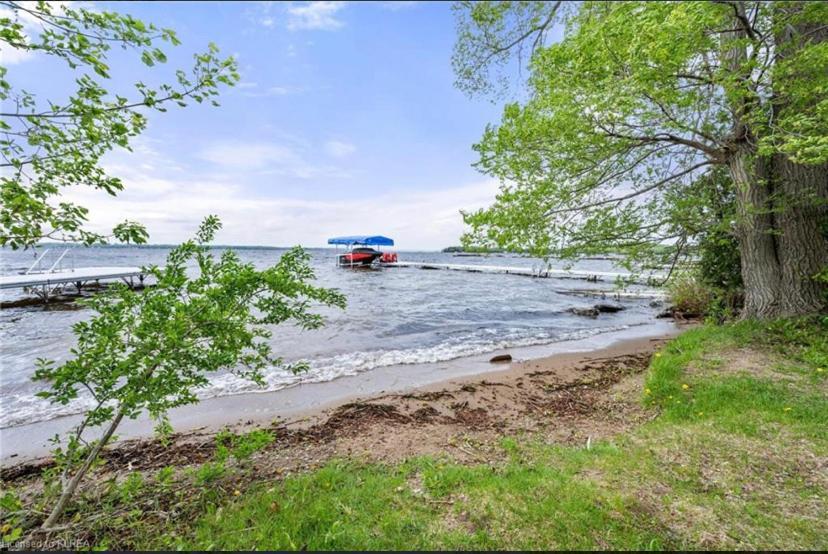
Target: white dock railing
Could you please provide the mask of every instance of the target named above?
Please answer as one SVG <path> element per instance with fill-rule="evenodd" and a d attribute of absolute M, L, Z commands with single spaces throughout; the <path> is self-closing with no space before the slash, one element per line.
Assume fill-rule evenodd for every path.
<path fill-rule="evenodd" d="M 131 286 L 133 285 L 132 279 L 137 277 L 139 283 L 143 286 L 145 273 L 141 267 L 89 267 L 37 273 L 28 273 L 0 276 L 0 289 L 23 289 L 34 293 L 47 303 L 49 298 L 61 293 L 67 285 L 73 285 L 79 292 L 83 286 L 90 282 L 110 281 L 119 279 Z"/>

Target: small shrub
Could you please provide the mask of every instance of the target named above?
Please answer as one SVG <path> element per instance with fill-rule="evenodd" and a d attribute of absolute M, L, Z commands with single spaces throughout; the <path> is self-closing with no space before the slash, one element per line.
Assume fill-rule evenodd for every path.
<path fill-rule="evenodd" d="M 156 479 L 159 485 L 168 485 L 172 480 L 176 469 L 172 466 L 166 466 L 161 468 L 156 475 Z"/>
<path fill-rule="evenodd" d="M 142 474 L 137 472 L 129 475 L 120 487 L 118 492 L 122 503 L 126 504 L 131 502 L 141 494 L 144 483 Z"/>
<path fill-rule="evenodd" d="M 828 265 L 826 265 L 818 274 L 814 276 L 815 279 L 823 284 L 823 289 L 824 307 L 828 307 Z M 828 317 L 826 317 L 826 321 L 828 321 Z"/>
<path fill-rule="evenodd" d="M 254 453 L 264 448 L 274 441 L 276 436 L 270 431 L 258 429 L 250 432 L 244 435 L 239 435 L 234 439 L 232 453 L 235 458 L 239 460 L 247 459 Z"/>
<path fill-rule="evenodd" d="M 231 455 L 238 461 L 246 460 L 256 452 L 264 448 L 275 440 L 275 435 L 270 431 L 262 429 L 257 429 L 245 434 L 237 435 L 227 430 L 220 431 L 216 436 L 216 440 L 217 448 L 215 456 L 217 460 L 224 461 L 228 459 Z"/>
<path fill-rule="evenodd" d="M 702 282 L 709 287 L 723 292 L 738 293 L 744 288 L 741 273 L 741 262 L 738 242 L 733 234 L 717 226 L 701 236 L 699 242 L 699 277 Z"/>
<path fill-rule="evenodd" d="M 224 476 L 226 472 L 226 467 L 223 461 L 217 461 L 215 462 L 209 462 L 199 466 L 195 473 L 195 479 L 198 484 L 202 485 L 214 482 L 218 480 Z"/>
<path fill-rule="evenodd" d="M 714 295 L 711 289 L 702 283 L 701 280 L 690 274 L 685 274 L 676 278 L 669 286 L 668 294 L 673 306 L 674 310 L 683 314 L 692 315 L 703 315 L 707 314 L 714 300 Z"/>
<path fill-rule="evenodd" d="M 2 496 L 0 496 L 0 514 L 2 514 L 2 519 L 0 522 L 0 540 L 5 546 L 18 540 L 22 535 L 23 513 L 22 504 L 19 497 L 14 491 L 7 490 L 2 492 Z"/>

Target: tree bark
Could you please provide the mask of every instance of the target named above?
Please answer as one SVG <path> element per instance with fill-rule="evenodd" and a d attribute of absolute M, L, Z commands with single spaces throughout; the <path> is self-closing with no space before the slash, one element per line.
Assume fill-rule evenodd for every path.
<path fill-rule="evenodd" d="M 777 317 L 780 309 L 781 277 L 780 266 L 774 238 L 773 216 L 770 210 L 770 192 L 771 183 L 765 176 L 765 164 L 745 142 L 728 158 L 728 168 L 736 190 L 737 233 L 741 259 L 741 269 L 745 292 L 745 303 L 741 317 L 765 319 Z"/>
<path fill-rule="evenodd" d="M 769 178 L 766 160 L 758 156 L 756 148 L 757 141 L 749 122 L 753 113 L 761 106 L 761 99 L 751 86 L 751 72 L 745 40 L 751 33 L 743 2 L 736 2 L 731 5 L 734 11 L 731 31 L 722 33 L 723 61 L 732 77 L 745 89 L 731 101 L 730 107 L 733 119 L 732 128 L 725 151 L 725 160 L 735 188 L 736 198 L 737 235 L 740 253 L 742 278 L 745 291 L 745 303 L 742 313 L 742 318 L 759 318 L 763 319 L 776 317 L 779 309 L 780 283 L 780 266 L 773 234 L 774 222 L 771 207 L 773 184 Z"/>
<path fill-rule="evenodd" d="M 759 140 L 749 122 L 765 101 L 750 87 L 732 103 L 733 127 L 725 157 L 736 191 L 738 236 L 745 295 L 742 317 L 765 319 L 813 314 L 822 310 L 825 303 L 825 285 L 813 279 L 828 263 L 828 240 L 822 227 L 828 215 L 828 164 L 809 166 L 797 164 L 781 153 L 769 158 L 759 157 L 755 146 Z M 751 82 L 752 68 L 748 61 L 744 38 L 755 39 L 755 30 L 751 29 L 744 2 L 736 2 L 731 5 L 734 11 L 733 30 L 722 34 L 724 62 L 731 74 L 746 85 Z M 780 31 L 774 36 L 778 59 L 782 59 L 801 49 L 803 37 L 808 36 L 810 41 L 823 41 L 828 34 L 820 27 L 796 25 L 796 18 L 788 18 L 793 24 L 779 26 Z M 788 16 L 802 10 L 802 4 L 794 2 L 775 6 L 776 12 Z M 775 119 L 788 108 L 785 98 L 774 97 L 770 100 Z"/>
<path fill-rule="evenodd" d="M 108 427 L 99 441 L 89 453 L 81 466 L 66 486 L 64 487 L 58 500 L 47 519 L 43 522 L 41 529 L 48 531 L 57 521 L 65 509 L 69 501 L 75 493 L 79 484 L 101 451 L 106 445 L 111 438 L 124 416 L 125 412 L 121 409 Z"/>
<path fill-rule="evenodd" d="M 794 163 L 784 155 L 774 157 L 774 178 L 781 190 L 775 215 L 775 223 L 778 230 L 777 240 L 781 274 L 781 286 L 784 293 L 780 297 L 780 316 L 806 315 L 820 312 L 825 306 L 826 284 L 814 278 L 828 263 L 828 239 L 824 226 L 828 225 L 828 164 L 808 165 Z"/>
<path fill-rule="evenodd" d="M 773 177 L 779 192 L 775 202 L 775 224 L 778 229 L 777 247 L 781 269 L 781 282 L 784 293 L 781 297 L 780 315 L 793 316 L 819 312 L 825 307 L 826 285 L 813 277 L 828 265 L 828 163 L 809 165 L 795 163 L 782 153 L 773 157 Z M 786 61 L 809 44 L 825 42 L 828 38 L 828 27 L 818 22 L 799 19 L 803 9 L 802 2 L 774 3 L 774 18 L 781 18 L 777 23 L 774 37 L 778 62 Z M 778 121 L 788 109 L 807 110 L 808 106 L 791 107 L 785 97 L 773 96 L 772 101 L 774 120 Z M 780 21 L 788 21 L 784 25 Z"/>

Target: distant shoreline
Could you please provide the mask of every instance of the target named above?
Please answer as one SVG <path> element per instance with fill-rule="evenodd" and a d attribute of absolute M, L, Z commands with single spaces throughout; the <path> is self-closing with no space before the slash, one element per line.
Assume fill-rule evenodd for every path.
<path fill-rule="evenodd" d="M 40 243 L 32 248 L 72 248 L 95 249 L 170 249 L 179 246 L 179 244 L 169 243 L 137 244 L 124 244 L 120 243 L 106 244 L 85 245 L 78 243 L 71 243 L 52 242 L 48 243 Z M 292 248 L 299 247 L 310 250 L 328 250 L 335 251 L 337 248 L 328 245 L 320 246 L 314 246 L 296 245 L 288 246 L 211 244 L 206 246 L 212 250 L 230 249 L 245 250 L 288 250 Z M 441 250 L 416 249 L 393 249 L 397 252 L 424 253 L 441 253 Z M 12 251 L 10 247 L 0 247 L 0 250 L 5 250 Z"/>

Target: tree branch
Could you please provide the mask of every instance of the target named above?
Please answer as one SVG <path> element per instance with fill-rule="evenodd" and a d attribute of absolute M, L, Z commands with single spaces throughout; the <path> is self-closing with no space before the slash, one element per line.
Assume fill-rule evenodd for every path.
<path fill-rule="evenodd" d="M 698 163 L 683 171 L 672 175 L 644 188 L 623 196 L 601 200 L 590 204 L 573 207 L 557 209 L 544 213 L 544 217 L 549 217 L 557 214 L 588 209 L 612 203 L 619 203 L 641 195 L 661 187 L 671 181 L 684 176 L 706 165 L 710 165 L 714 162 L 707 160 L 702 162 Z"/>

